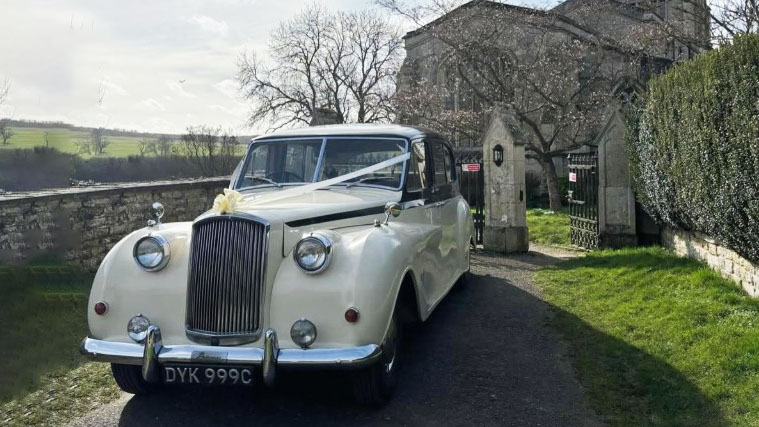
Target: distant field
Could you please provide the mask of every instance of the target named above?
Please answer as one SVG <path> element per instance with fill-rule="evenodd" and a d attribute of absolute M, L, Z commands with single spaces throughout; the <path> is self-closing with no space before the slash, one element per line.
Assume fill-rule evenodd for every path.
<path fill-rule="evenodd" d="M 38 146 L 45 146 L 45 132 L 48 131 L 49 146 L 65 153 L 78 154 L 77 142 L 86 140 L 90 132 L 79 130 L 75 130 L 63 127 L 57 128 L 12 127 L 14 134 L 9 141 L 9 145 L 3 145 L 0 140 L 0 150 L 7 149 L 19 149 L 32 148 Z M 140 155 L 139 148 L 141 139 L 154 139 L 146 136 L 114 136 L 108 135 L 107 138 L 111 143 L 106 149 L 103 157 L 126 157 L 132 155 Z M 241 142 L 238 154 L 243 155 L 247 143 L 251 137 L 247 136 L 241 136 L 237 140 Z M 83 153 L 82 158 L 94 157 Z M 180 135 L 175 137 L 179 139 Z"/>
<path fill-rule="evenodd" d="M 36 146 L 45 146 L 45 141 L 44 132 L 48 132 L 49 144 L 51 148 L 55 148 L 63 152 L 77 154 L 78 150 L 76 142 L 86 140 L 90 133 L 83 131 L 77 131 L 65 128 L 31 128 L 23 127 L 21 128 L 13 128 L 14 134 L 10 140 L 8 145 L 2 145 L 0 140 L 0 150 L 5 149 L 13 149 L 32 148 Z M 139 144 L 142 137 L 114 136 L 107 137 L 111 144 L 105 149 L 105 155 L 109 157 L 126 157 L 130 155 L 139 155 Z M 91 157 L 87 155 L 82 157 Z"/>

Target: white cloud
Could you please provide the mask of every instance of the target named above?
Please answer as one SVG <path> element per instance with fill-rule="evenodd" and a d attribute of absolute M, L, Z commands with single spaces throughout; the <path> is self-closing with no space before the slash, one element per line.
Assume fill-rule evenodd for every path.
<path fill-rule="evenodd" d="M 211 33 L 216 34 L 222 37 L 227 37 L 229 28 L 225 21 L 218 21 L 208 16 L 202 15 L 196 15 L 188 20 L 190 23 L 198 25 L 201 29 L 207 32 Z"/>
<path fill-rule="evenodd" d="M 185 97 L 190 98 L 194 98 L 198 97 L 196 95 L 185 90 L 182 84 L 177 81 L 168 81 L 166 85 L 170 88 L 169 89 Z"/>
<path fill-rule="evenodd" d="M 141 104 L 146 107 L 157 110 L 162 111 L 166 111 L 166 110 L 165 106 L 153 98 L 149 98 L 142 101 Z"/>
<path fill-rule="evenodd" d="M 7 104 L 3 104 L 1 105 L 0 106 L 0 118 L 14 118 L 15 108 L 13 105 Z"/>
<path fill-rule="evenodd" d="M 107 92 L 109 94 L 113 92 L 120 95 L 128 95 L 128 92 L 122 87 L 117 84 L 107 80 L 103 80 L 101 83 L 104 87 L 104 88 Z"/>
<path fill-rule="evenodd" d="M 213 85 L 213 87 L 221 93 L 232 99 L 236 100 L 240 99 L 239 89 L 239 85 L 235 80 L 231 79 L 225 79 Z"/>
<path fill-rule="evenodd" d="M 217 104 L 210 105 L 208 108 L 213 111 L 221 112 L 231 117 L 238 117 L 245 114 L 247 110 L 243 104 L 235 103 L 234 105 L 226 106 L 221 105 Z"/>
<path fill-rule="evenodd" d="M 233 128 L 242 134 L 261 132 L 244 126 L 250 108 L 237 91 L 235 79 L 237 57 L 247 48 L 266 56 L 268 33 L 280 22 L 305 7 L 303 0 L 165 0 L 158 2 L 139 2 L 141 7 L 131 7 L 129 3 L 88 0 L 68 0 L 62 3 L 43 0 L 0 0 L 0 13 L 6 22 L 34 22 L 36 25 L 6 25 L 0 28 L 0 50 L 8 61 L 0 61 L 0 73 L 12 82 L 9 98 L 0 108 L 0 116 L 34 120 L 58 120 L 84 126 L 105 126 L 165 133 L 183 133 L 188 125 L 207 124 Z M 371 0 L 329 0 L 329 7 L 338 10 L 357 10 L 371 7 Z"/>

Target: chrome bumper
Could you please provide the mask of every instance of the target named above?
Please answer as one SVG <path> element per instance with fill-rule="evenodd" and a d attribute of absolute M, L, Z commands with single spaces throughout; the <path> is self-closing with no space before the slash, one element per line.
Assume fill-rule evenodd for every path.
<path fill-rule="evenodd" d="M 154 383 L 160 379 L 160 365 L 177 363 L 226 365 L 245 365 L 262 366 L 263 381 L 268 385 L 274 384 L 277 367 L 290 368 L 302 367 L 354 369 L 364 367 L 376 361 L 381 354 L 381 347 L 374 344 L 355 347 L 328 349 L 279 349 L 275 331 L 269 328 L 264 332 L 264 348 L 229 347 L 194 345 L 162 345 L 160 329 L 156 326 L 151 326 L 148 330 L 148 336 L 144 344 L 113 342 L 86 337 L 82 342 L 80 352 L 92 360 L 121 364 L 141 365 L 144 380 Z"/>

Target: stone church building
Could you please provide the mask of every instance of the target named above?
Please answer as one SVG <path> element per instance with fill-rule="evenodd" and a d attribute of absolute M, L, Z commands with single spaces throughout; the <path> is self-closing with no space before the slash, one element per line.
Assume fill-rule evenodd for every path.
<path fill-rule="evenodd" d="M 594 134 L 580 145 L 554 150 L 553 163 L 559 176 L 566 176 L 566 153 L 572 151 L 597 151 L 601 142 L 624 146 L 624 117 L 618 113 L 625 100 L 642 90 L 651 75 L 663 71 L 673 61 L 690 57 L 710 47 L 710 32 L 709 12 L 705 0 L 568 0 L 547 11 L 516 6 L 493 1 L 475 0 L 464 4 L 422 27 L 406 34 L 404 38 L 406 55 L 399 77 L 399 93 L 417 91 L 419 82 L 425 82 L 427 89 L 445 94 L 437 114 L 444 118 L 450 112 L 476 112 L 483 108 L 483 103 L 471 87 L 472 81 L 462 84 L 462 79 L 455 76 L 463 68 L 446 60 L 456 39 L 444 40 L 446 36 L 462 31 L 476 31 L 478 26 L 495 25 L 490 31 L 512 44 L 514 53 L 508 64 L 497 63 L 494 67 L 509 67 L 523 59 L 528 62 L 534 49 L 548 49 L 552 43 L 561 43 L 562 49 L 571 49 L 573 41 L 581 41 L 600 46 L 605 53 L 598 69 L 610 70 L 608 89 L 612 94 L 607 100 L 603 119 L 594 126 Z M 446 132 L 460 152 L 477 154 L 482 143 L 482 135 Z M 525 173 L 541 177 L 543 168 L 537 161 L 528 159 Z M 542 130 L 554 126 L 550 114 L 542 113 L 535 121 Z M 584 68 L 572 71 L 558 70 L 576 80 L 578 86 L 583 85 Z M 445 127 L 407 115 L 401 117 L 402 122 L 438 127 Z M 513 91 L 518 91 L 521 83 L 516 79 Z M 480 128 L 485 130 L 488 124 L 483 122 Z"/>

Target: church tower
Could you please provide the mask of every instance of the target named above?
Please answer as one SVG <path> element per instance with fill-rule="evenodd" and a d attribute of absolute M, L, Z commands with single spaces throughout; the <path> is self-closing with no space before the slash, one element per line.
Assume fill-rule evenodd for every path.
<path fill-rule="evenodd" d="M 710 28 L 710 12 L 705 0 L 653 0 L 657 13 L 664 21 L 668 23 L 676 36 L 668 43 L 666 56 L 675 60 L 689 58 L 705 50 L 709 49 L 711 45 Z"/>

